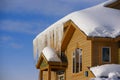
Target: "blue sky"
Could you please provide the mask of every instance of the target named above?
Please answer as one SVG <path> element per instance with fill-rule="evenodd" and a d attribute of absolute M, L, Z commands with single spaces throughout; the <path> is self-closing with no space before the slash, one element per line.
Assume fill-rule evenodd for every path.
<path fill-rule="evenodd" d="M 33 49 L 32 42 L 33 40 L 37 35 L 39 33 L 58 20 L 68 14 L 74 11 L 80 10 L 86 8 L 100 3 L 105 1 L 107 0 L 0 0 L 0 80 L 37 80 L 38 78 L 38 70 L 36 70 L 35 65 L 36 62 L 35 61 L 33 57 Z"/>

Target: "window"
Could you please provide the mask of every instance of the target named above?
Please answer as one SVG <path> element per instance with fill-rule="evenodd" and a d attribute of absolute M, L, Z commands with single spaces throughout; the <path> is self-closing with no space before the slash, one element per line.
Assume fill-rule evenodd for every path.
<path fill-rule="evenodd" d="M 105 62 L 110 62 L 110 47 L 103 47 L 102 50 L 102 61 Z"/>
<path fill-rule="evenodd" d="M 81 71 L 82 71 L 82 49 L 77 48 L 73 53 L 73 73 L 77 73 Z"/>
<path fill-rule="evenodd" d="M 58 80 L 65 80 L 64 77 L 64 71 L 57 71 L 57 74 Z"/>

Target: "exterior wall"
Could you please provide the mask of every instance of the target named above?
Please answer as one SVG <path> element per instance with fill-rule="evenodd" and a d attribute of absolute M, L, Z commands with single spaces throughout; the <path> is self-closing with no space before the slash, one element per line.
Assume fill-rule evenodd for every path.
<path fill-rule="evenodd" d="M 57 80 L 57 76 L 55 72 L 51 71 L 51 80 Z M 48 80 L 48 71 L 43 71 L 43 80 Z"/>
<path fill-rule="evenodd" d="M 113 63 L 117 64 L 118 62 L 118 43 L 112 40 L 95 40 L 97 41 L 93 41 L 93 49 L 92 47 L 93 51 L 92 62 L 92 66 L 95 66 L 105 64 L 109 64 Z M 102 47 L 110 47 L 111 49 L 111 55 L 110 58 L 111 56 L 111 61 L 108 63 L 103 63 L 102 60 Z"/>
<path fill-rule="evenodd" d="M 92 76 L 93 75 L 89 74 L 89 78 L 84 76 L 84 72 L 88 70 L 87 66 L 88 67 L 91 67 L 91 63 L 92 65 L 91 60 L 91 55 L 92 57 L 91 52 L 92 52 L 91 49 L 92 51 L 91 46 L 92 45 L 90 40 L 87 40 L 87 38 L 83 32 L 81 32 L 76 26 L 76 29 L 68 45 L 66 50 L 65 51 L 66 57 L 67 55 L 68 62 L 68 66 L 66 70 L 66 80 L 89 80 L 90 76 L 91 78 Z M 73 73 L 73 58 L 72 60 L 73 51 L 77 48 L 81 48 L 82 50 L 82 71 L 78 73 Z"/>

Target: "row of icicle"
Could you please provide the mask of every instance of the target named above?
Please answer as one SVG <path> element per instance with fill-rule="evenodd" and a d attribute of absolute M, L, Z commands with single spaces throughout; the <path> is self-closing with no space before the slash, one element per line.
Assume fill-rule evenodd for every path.
<path fill-rule="evenodd" d="M 43 49 L 47 46 L 54 48 L 55 50 L 61 52 L 61 42 L 63 35 L 63 25 L 59 25 L 55 26 L 51 27 L 53 28 L 49 28 L 44 31 L 37 36 L 33 41 L 34 54 L 34 58 L 36 58 L 38 54 L 38 57 L 40 56 Z"/>

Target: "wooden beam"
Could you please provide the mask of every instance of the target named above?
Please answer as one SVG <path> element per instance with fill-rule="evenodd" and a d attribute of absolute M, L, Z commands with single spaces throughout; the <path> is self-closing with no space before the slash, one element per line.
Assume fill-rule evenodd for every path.
<path fill-rule="evenodd" d="M 62 41 L 61 47 L 61 51 L 65 51 L 65 50 L 67 47 L 69 43 L 69 42 L 71 39 L 75 30 L 76 29 L 72 26 L 74 25 L 69 25 L 65 33 L 64 34 Z"/>
<path fill-rule="evenodd" d="M 67 66 L 67 63 L 59 62 L 48 62 L 49 65 L 53 66 L 53 65 L 55 66 L 59 65 L 60 66 Z"/>
<path fill-rule="evenodd" d="M 39 75 L 40 78 L 38 79 L 43 80 L 43 72 L 44 71 L 40 70 Z"/>
<path fill-rule="evenodd" d="M 48 80 L 51 80 L 51 68 L 52 67 L 48 66 Z"/>
<path fill-rule="evenodd" d="M 51 70 L 52 69 L 64 70 L 66 69 L 66 67 L 60 66 L 51 66 Z"/>
<path fill-rule="evenodd" d="M 40 68 L 40 70 L 44 71 L 48 69 L 48 66 L 47 66 L 43 68 Z"/>
<path fill-rule="evenodd" d="M 87 40 L 98 41 L 110 41 L 114 42 L 115 40 L 115 38 L 107 37 L 87 37 Z"/>
<path fill-rule="evenodd" d="M 37 62 L 36 67 L 38 69 L 40 69 L 40 64 L 41 64 L 44 59 L 45 61 L 48 65 L 48 62 L 44 55 L 43 54 L 42 52 Z"/>

